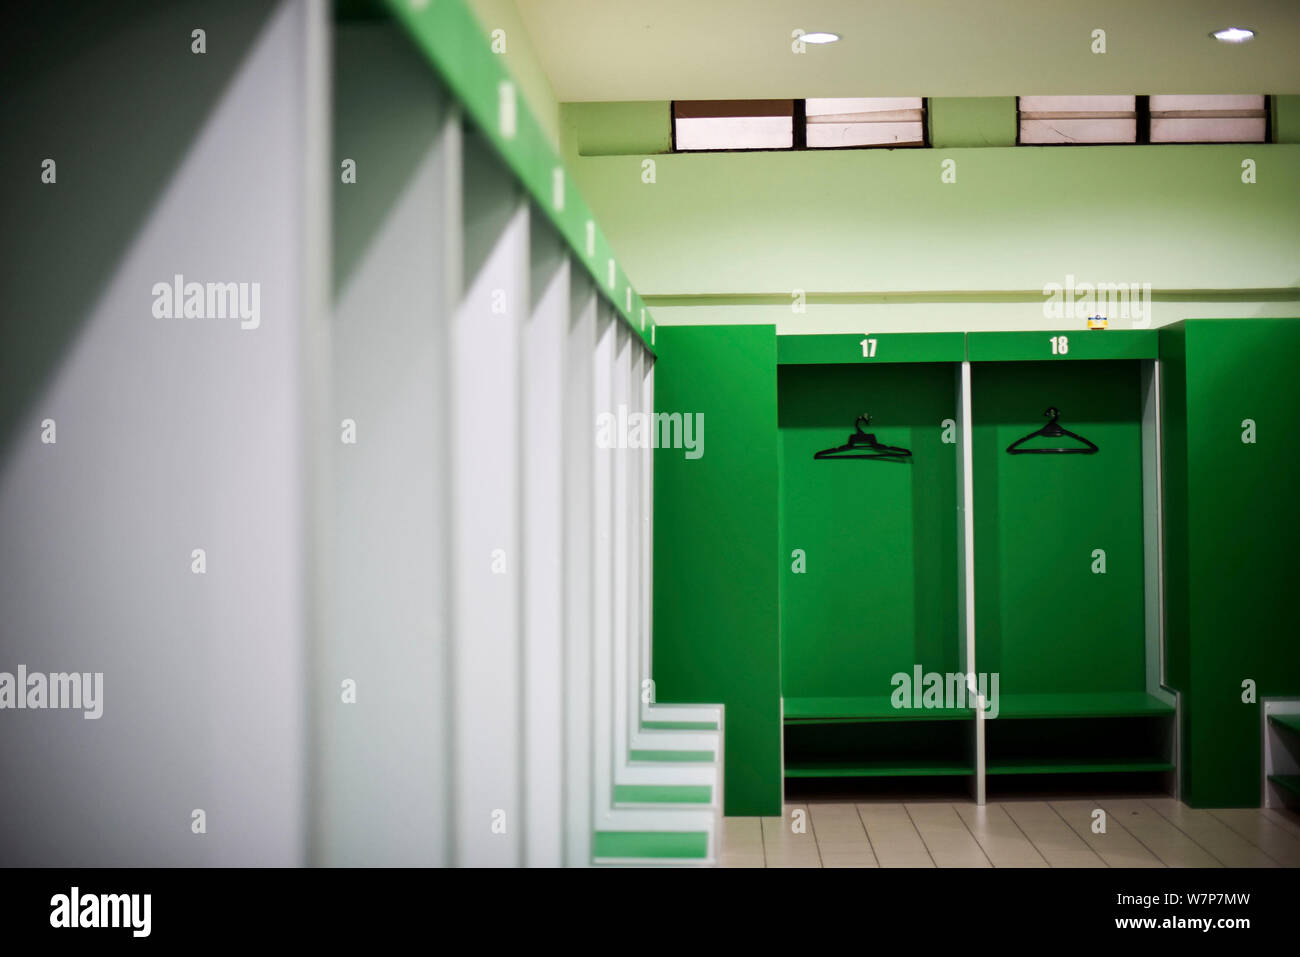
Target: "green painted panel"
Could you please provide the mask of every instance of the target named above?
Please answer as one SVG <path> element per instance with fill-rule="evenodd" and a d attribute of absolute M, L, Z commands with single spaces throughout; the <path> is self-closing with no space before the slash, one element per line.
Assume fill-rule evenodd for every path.
<path fill-rule="evenodd" d="M 1166 527 L 1184 522 L 1187 529 L 1187 565 L 1167 560 L 1168 601 L 1185 605 L 1167 619 L 1167 639 L 1172 653 L 1186 662 L 1178 678 L 1184 706 L 1183 797 L 1196 807 L 1258 806 L 1260 802 L 1261 752 L 1259 698 L 1300 695 L 1300 650 L 1295 623 L 1296 550 L 1300 535 L 1300 458 L 1295 441 L 1296 422 L 1300 422 L 1300 319 L 1196 319 L 1184 323 L 1185 427 L 1186 458 L 1166 460 L 1167 475 L 1187 484 L 1185 511 L 1166 514 Z M 1256 682 L 1257 701 L 1243 702 L 1242 682 Z M 1254 423 L 1254 442 L 1243 442 L 1247 419 Z M 1167 401 L 1164 418 L 1170 424 L 1175 411 Z"/>
<path fill-rule="evenodd" d="M 845 760 L 825 762 L 813 761 L 793 761 L 786 764 L 785 777 L 790 778 L 894 777 L 931 776 L 960 776 L 974 774 L 973 765 L 937 760 L 918 760 L 906 763 L 874 762 Z"/>
<path fill-rule="evenodd" d="M 778 488 L 777 465 L 776 344 L 772 326 L 700 326 L 659 328 L 655 377 L 656 411 L 704 414 L 704 455 L 692 461 L 679 449 L 656 449 L 654 459 L 654 674 L 658 701 L 725 705 L 725 811 L 732 815 L 777 815 L 781 808 L 777 529 Z"/>
<path fill-rule="evenodd" d="M 998 719 L 1150 716 L 1174 714 L 1175 707 L 1143 691 L 1082 694 L 1000 694 Z"/>
<path fill-rule="evenodd" d="M 669 763 L 712 763 L 715 759 L 715 751 L 665 750 L 653 750 L 635 749 L 630 751 L 630 761 Z"/>
<path fill-rule="evenodd" d="M 556 97 L 538 50 L 531 41 L 530 31 L 523 18 L 517 0 L 465 0 L 488 35 L 499 28 L 506 34 L 504 48 L 494 54 L 503 64 L 517 83 L 552 145 L 558 147 L 561 141 L 561 106 Z"/>
<path fill-rule="evenodd" d="M 642 785 L 625 784 L 614 786 L 614 801 L 618 804 L 641 803 L 692 804 L 708 804 L 712 797 L 712 788 L 708 785 Z"/>
<path fill-rule="evenodd" d="M 1300 143 L 1300 95 L 1277 95 L 1271 97 L 1271 140 L 1275 143 Z"/>
<path fill-rule="evenodd" d="M 638 102 L 572 102 L 561 105 L 561 113 L 567 150 L 576 156 L 626 155 L 631 154 L 642 155 L 668 152 L 671 148 L 671 101 L 642 101 Z"/>
<path fill-rule="evenodd" d="M 965 357 L 965 333 L 866 333 L 846 335 L 800 335 L 778 336 L 778 364 L 840 364 L 857 363 L 866 364 L 940 362 L 961 362 Z"/>
<path fill-rule="evenodd" d="M 932 97 L 927 99 L 927 117 L 930 145 L 936 148 L 994 147 L 1011 147 L 1016 143 L 1018 118 L 1015 96 L 997 97 Z"/>
<path fill-rule="evenodd" d="M 895 708 L 891 696 L 827 697 L 784 698 L 784 719 L 787 724 L 850 721 L 888 721 L 953 720 L 970 719 L 974 713 L 973 708 Z"/>
<path fill-rule="evenodd" d="M 944 420 L 956 419 L 956 366 L 954 364 L 789 365 L 779 368 L 780 426 L 782 453 L 781 591 L 782 692 L 787 698 L 834 697 L 888 697 L 894 690 L 892 675 L 921 666 L 924 672 L 955 673 L 959 661 L 956 445 L 944 442 Z M 872 413 L 871 430 L 882 443 L 910 448 L 911 460 L 815 460 L 814 452 L 845 443 L 858 413 Z"/>
<path fill-rule="evenodd" d="M 645 721 L 642 725 L 642 729 L 655 730 L 680 731 L 717 731 L 718 727 L 716 722 L 700 721 Z"/>
<path fill-rule="evenodd" d="M 1000 695 L 1145 691 L 1143 522 L 1139 362 L 1099 361 L 1084 363 L 1023 362 L 982 364 L 972 369 L 975 514 L 977 669 L 1000 674 Z M 1006 446 L 1044 424 L 1043 410 L 1050 405 L 1062 410 L 1061 424 L 1096 443 L 1101 451 L 1092 455 L 1009 455 Z M 1105 574 L 1094 574 L 1094 549 L 1105 551 Z"/>
<path fill-rule="evenodd" d="M 1068 330 L 1048 330 L 1029 332 L 974 332 L 967 335 L 967 353 L 971 361 L 1041 361 L 1066 362 L 1071 360 L 1134 359 L 1155 359 L 1158 354 L 1158 330 L 1092 330 L 1075 328 Z"/>
<path fill-rule="evenodd" d="M 705 859 L 708 853 L 708 834 L 703 832 L 636 831 L 596 831 L 593 849 L 594 857 L 598 859 Z"/>
<path fill-rule="evenodd" d="M 1300 255 L 1300 145 L 1242 144 L 1158 144 L 1149 146 L 1007 147 L 962 150 L 956 157 L 956 183 L 941 183 L 939 151 L 923 149 L 866 149 L 674 154 L 657 157 L 657 184 L 640 182 L 641 156 L 586 157 L 575 161 L 573 173 L 642 291 L 658 295 L 770 294 L 783 300 L 783 321 L 833 332 L 813 314 L 791 315 L 791 291 L 828 294 L 967 293 L 1014 291 L 1040 295 L 1047 283 L 1150 283 L 1154 291 L 1295 289 Z M 920 314 L 930 324 L 939 310 L 881 309 L 900 330 Z M 1245 187 L 1240 180 L 1242 158 L 1248 155 L 1257 161 L 1257 183 Z M 1030 317 L 1018 313 L 1001 322 L 989 314 L 985 328 L 1013 328 Z M 878 311 L 849 308 L 839 320 L 856 322 Z M 1161 306 L 1160 321 L 1199 314 Z"/>
<path fill-rule="evenodd" d="M 986 763 L 986 773 L 990 775 L 1027 774 L 1117 773 L 1122 772 L 1157 772 L 1173 770 L 1173 764 L 1165 761 L 1136 759 L 1093 759 L 1087 760 L 1066 758 L 1059 760 L 1021 759 L 1011 759 L 991 760 Z"/>

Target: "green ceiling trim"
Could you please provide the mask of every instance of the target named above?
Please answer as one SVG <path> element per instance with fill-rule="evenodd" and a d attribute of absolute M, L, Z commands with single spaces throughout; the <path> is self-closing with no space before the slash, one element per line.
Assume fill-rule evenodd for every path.
<path fill-rule="evenodd" d="M 1063 330 L 971 332 L 966 336 L 966 357 L 971 361 L 1058 361 L 1112 359 L 1153 359 L 1158 357 L 1158 329 L 1081 330 L 1077 328 Z"/>
<path fill-rule="evenodd" d="M 577 261 L 584 265 L 602 293 L 639 339 L 653 352 L 655 324 L 647 308 L 613 255 L 611 247 L 566 169 L 499 58 L 491 52 L 488 38 L 464 0 L 386 0 L 386 5 L 461 104 L 466 116 L 477 126 L 567 242 Z"/>
<path fill-rule="evenodd" d="M 810 305 L 840 305 L 916 303 L 1043 302 L 1047 295 L 1041 290 L 925 290 L 921 291 L 861 292 L 804 292 L 803 301 Z M 1245 289 L 1153 289 L 1150 294 L 1153 302 L 1300 302 L 1300 287 Z M 764 305 L 791 305 L 791 292 L 770 292 L 736 293 L 673 294 L 647 294 L 645 301 L 656 307 Z"/>

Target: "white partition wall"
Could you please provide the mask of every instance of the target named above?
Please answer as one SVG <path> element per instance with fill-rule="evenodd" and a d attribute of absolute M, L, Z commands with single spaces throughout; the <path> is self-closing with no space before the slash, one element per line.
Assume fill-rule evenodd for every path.
<path fill-rule="evenodd" d="M 594 750 L 595 799 L 597 830 L 609 826 L 613 820 L 614 752 L 615 744 L 612 670 L 614 618 L 613 498 L 614 453 L 612 449 L 597 446 L 595 450 L 594 489 L 592 498 L 595 551 L 594 556 L 593 630 Z M 614 392 L 614 363 L 616 355 L 617 326 L 606 304 L 601 300 L 597 310 L 597 339 L 594 375 L 594 408 L 597 415 L 611 409 Z"/>
<path fill-rule="evenodd" d="M 462 169 L 462 288 L 448 337 L 449 535 L 447 547 L 451 722 L 451 861 L 464 864 L 711 863 L 721 810 L 722 708 L 714 706 L 658 708 L 640 689 L 649 672 L 651 425 L 634 417 L 652 414 L 645 312 L 558 162 L 534 137 L 512 82 L 496 81 L 493 111 L 467 100 Z M 468 54 L 455 6 L 447 4 L 415 29 L 418 46 L 453 73 Z M 644 708 L 669 712 L 664 719 L 711 724 L 708 732 L 646 729 Z M 461 83 L 478 84 L 496 63 L 486 61 Z"/>
<path fill-rule="evenodd" d="M 641 457 L 641 472 L 640 519 L 642 532 L 641 547 L 641 576 L 642 602 L 638 636 L 639 676 L 644 681 L 652 680 L 653 670 L 652 618 L 653 600 L 653 448 L 646 450 Z M 643 352 L 640 403 L 640 409 L 648 414 L 654 412 L 654 356 Z M 647 689 L 652 693 L 647 696 L 653 701 L 653 685 Z"/>
<path fill-rule="evenodd" d="M 524 562 L 522 529 L 523 475 L 521 341 L 529 307 L 529 203 L 479 135 L 467 130 L 463 163 L 464 291 L 451 328 L 448 353 L 451 421 L 450 470 L 452 509 L 450 545 L 453 688 L 453 862 L 463 865 L 490 866 L 523 864 L 522 627 Z"/>
<path fill-rule="evenodd" d="M 530 311 L 524 331 L 523 408 L 518 441 L 524 453 L 524 686 L 525 860 L 531 866 L 559 866 L 563 861 L 564 706 L 568 692 L 564 672 L 564 493 L 566 341 L 571 305 L 570 264 L 559 235 L 538 216 L 533 216 L 530 237 Z"/>
<path fill-rule="evenodd" d="M 563 398 L 564 434 L 563 564 L 564 570 L 563 646 L 564 658 L 564 756 L 563 805 L 565 834 L 564 863 L 570 866 L 585 866 L 591 862 L 594 825 L 594 721 L 593 670 L 595 526 L 594 499 L 595 445 L 592 438 L 595 416 L 595 374 L 598 298 L 589 276 L 577 269 L 571 275 L 570 310 L 564 342 L 565 372 Z"/>
<path fill-rule="evenodd" d="M 625 709 L 626 714 L 624 742 L 630 746 L 633 733 L 639 729 L 640 707 L 643 699 L 649 700 L 649 686 L 642 683 L 649 680 L 649 672 L 644 670 L 642 658 L 643 623 L 647 610 L 647 592 L 645 588 L 646 558 L 643 545 L 647 532 L 643 519 L 645 502 L 643 490 L 646 482 L 644 463 L 652 450 L 636 441 L 646 430 L 630 430 L 628 451 L 628 580 L 629 602 L 624 674 L 629 689 Z M 649 354 L 633 339 L 630 343 L 629 376 L 626 402 L 629 420 L 639 423 L 647 410 L 644 404 L 644 376 Z"/>
<path fill-rule="evenodd" d="M 601 411 L 613 428 L 610 436 L 613 446 L 610 450 L 612 491 L 612 537 L 613 610 L 610 683 L 613 693 L 614 740 L 613 757 L 619 767 L 626 766 L 635 704 L 635 682 L 629 670 L 635 590 L 631 587 L 634 545 L 632 534 L 632 487 L 634 451 L 626 447 L 626 427 L 631 389 L 632 359 L 631 334 L 624 324 L 615 322 L 614 363 L 609 404 Z"/>
<path fill-rule="evenodd" d="M 399 90 L 390 67 L 383 82 L 342 98 L 336 124 L 341 140 L 355 127 L 368 133 L 357 168 L 401 169 L 404 178 L 377 190 L 339 186 L 333 418 L 356 428 L 335 454 L 331 624 L 320 644 L 317 728 L 320 739 L 315 851 L 325 863 L 448 863 L 473 866 L 711 863 L 721 801 L 720 708 L 669 709 L 675 718 L 714 718 L 719 728 L 710 732 L 644 730 L 641 688 L 649 664 L 651 451 L 647 423 L 633 424 L 651 409 L 650 354 L 484 140 L 425 77 Z M 368 25 L 340 44 L 342 67 L 401 57 L 384 28 Z M 711 751 L 714 760 L 675 762 L 661 757 L 681 745 Z M 340 703 L 335 684 L 355 680 L 356 700 Z M 678 800 L 683 785 L 704 797 Z"/>
<path fill-rule="evenodd" d="M 449 742 L 446 550 L 448 445 L 444 361 L 451 313 L 459 296 L 461 133 L 457 111 L 397 30 L 385 23 L 339 25 L 335 61 L 335 134 L 337 151 L 358 165 L 355 184 L 334 178 L 335 300 L 333 323 L 332 413 L 327 419 L 332 457 L 333 567 L 326 600 L 332 605 L 318 649 L 317 861 L 326 864 L 444 864 L 448 859 L 446 831 Z"/>
<path fill-rule="evenodd" d="M 0 865 L 48 867 L 291 866 L 305 861 L 308 728 L 307 498 L 309 401 L 303 370 L 330 278 L 318 254 L 328 147 L 317 124 L 327 102 L 328 8 L 305 0 L 250 4 L 53 4 L 28 7 L 10 31 L 23 60 L 7 62 L 0 204 L 3 214 L 4 341 L 0 373 L 0 672 L 100 674 L 99 716 L 86 721 L 79 710 L 6 710 L 0 717 Z M 209 290 L 197 316 L 172 294 L 177 284 Z M 190 35 L 197 25 L 208 30 L 208 53 L 192 55 Z M 243 309 L 205 314 L 215 292 L 233 307 L 235 289 Z"/>

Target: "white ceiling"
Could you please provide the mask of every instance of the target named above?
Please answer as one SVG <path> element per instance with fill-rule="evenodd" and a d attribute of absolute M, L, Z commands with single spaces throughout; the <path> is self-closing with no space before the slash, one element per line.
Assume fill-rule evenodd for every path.
<path fill-rule="evenodd" d="M 806 0 L 517 0 L 517 4 L 558 100 L 570 101 L 877 96 L 994 96 L 1023 94 L 1186 93 L 1300 93 L 1300 0 L 1090 0 L 1076 3 L 1065 0 Z M 791 53 L 791 32 L 796 28 L 840 33 L 841 42 Z M 1226 25 L 1255 28 L 1256 39 L 1241 45 L 1222 44 L 1207 35 Z M 1090 51 L 1092 30 L 1105 29 L 1107 53 L 1098 56 Z"/>

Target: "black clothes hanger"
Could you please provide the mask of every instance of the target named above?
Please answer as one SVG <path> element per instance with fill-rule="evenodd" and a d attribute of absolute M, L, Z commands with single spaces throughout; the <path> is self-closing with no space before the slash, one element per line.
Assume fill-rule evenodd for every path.
<path fill-rule="evenodd" d="M 1058 420 L 1060 413 L 1055 407 L 1047 409 L 1044 413 L 1050 420 L 1045 426 L 1013 442 L 1006 450 L 1008 454 L 1093 454 L 1099 451 L 1098 446 L 1087 439 L 1059 425 Z M 1050 438 L 1069 437 L 1083 443 L 1085 447 L 1020 448 L 1021 444 L 1029 440 L 1040 436 Z"/>
<path fill-rule="evenodd" d="M 855 423 L 855 433 L 849 435 L 847 443 L 837 447 L 816 452 L 813 457 L 817 459 L 890 459 L 899 460 L 911 457 L 911 450 L 879 443 L 874 433 L 865 433 L 862 428 L 870 423 L 870 415 L 865 413 L 858 416 Z"/>

